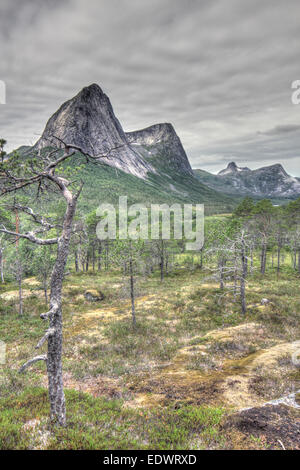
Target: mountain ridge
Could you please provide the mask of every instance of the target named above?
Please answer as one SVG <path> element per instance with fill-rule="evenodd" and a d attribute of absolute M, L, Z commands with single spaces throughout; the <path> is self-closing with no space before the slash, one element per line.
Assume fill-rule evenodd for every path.
<path fill-rule="evenodd" d="M 287 173 L 282 164 L 278 163 L 252 170 L 246 167 L 239 168 L 235 162 L 230 162 L 226 168 L 215 175 L 196 168 L 194 172 L 199 181 L 214 189 L 229 195 L 245 195 L 257 197 L 282 198 L 296 197 L 300 195 L 300 182 L 298 178 L 293 177 Z"/>

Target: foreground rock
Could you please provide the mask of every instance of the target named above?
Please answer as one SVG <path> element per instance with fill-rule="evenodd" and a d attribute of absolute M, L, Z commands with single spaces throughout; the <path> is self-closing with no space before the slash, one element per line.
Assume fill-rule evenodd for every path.
<path fill-rule="evenodd" d="M 237 431 L 242 434 L 241 440 L 246 439 L 251 436 L 258 438 L 265 447 L 271 449 L 279 449 L 300 450 L 300 411 L 283 405 L 266 405 L 268 406 L 251 408 L 240 412 L 229 417 L 224 425 L 225 431 Z"/>
<path fill-rule="evenodd" d="M 87 291 L 84 294 L 85 299 L 91 302 L 98 302 L 104 300 L 105 296 L 104 295 L 101 291 L 91 290 Z"/>

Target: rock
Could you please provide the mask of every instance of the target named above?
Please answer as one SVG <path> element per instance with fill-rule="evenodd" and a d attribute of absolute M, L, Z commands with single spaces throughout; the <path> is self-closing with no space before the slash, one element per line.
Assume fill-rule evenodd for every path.
<path fill-rule="evenodd" d="M 271 449 L 277 449 L 282 447 L 279 440 L 282 442 L 286 449 L 300 450 L 300 423 L 299 419 L 300 415 L 299 411 L 283 405 L 268 405 L 261 407 L 256 407 L 241 411 L 228 417 L 223 427 L 227 432 L 230 428 L 234 428 L 248 436 L 253 436 L 264 439 Z"/>
<path fill-rule="evenodd" d="M 159 123 L 141 130 L 126 133 L 126 136 L 129 143 L 135 146 L 137 145 L 136 149 L 143 154 L 146 159 L 150 157 L 155 157 L 159 159 L 162 166 L 168 166 L 177 172 L 192 176 L 193 172 L 186 154 L 181 142 L 171 123 Z"/>
<path fill-rule="evenodd" d="M 270 300 L 266 299 L 268 298 L 263 298 L 261 301 L 261 305 L 266 305 L 270 303 Z"/>
<path fill-rule="evenodd" d="M 115 115 L 109 99 L 98 85 L 94 84 L 84 88 L 74 97 L 62 105 L 49 120 L 41 137 L 34 147 L 37 151 L 49 146 L 58 147 L 63 147 L 62 143 L 52 136 L 56 136 L 62 140 L 72 148 L 72 144 L 93 156 L 102 156 L 106 154 L 110 151 L 109 158 L 101 158 L 101 161 L 139 177 L 145 178 L 148 171 L 155 172 L 150 163 L 144 160 L 142 156 L 135 151 L 128 142 L 125 134 L 118 120 Z M 111 151 L 114 147 L 116 150 Z"/>
<path fill-rule="evenodd" d="M 104 295 L 101 291 L 91 290 L 90 291 L 86 291 L 84 294 L 85 299 L 91 302 L 96 302 L 104 300 L 105 296 Z"/>

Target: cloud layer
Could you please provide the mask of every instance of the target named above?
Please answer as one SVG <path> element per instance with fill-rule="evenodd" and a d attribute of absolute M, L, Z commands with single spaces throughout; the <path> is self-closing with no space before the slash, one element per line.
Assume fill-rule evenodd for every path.
<path fill-rule="evenodd" d="M 158 122 L 172 122 L 186 149 L 193 167 L 214 171 L 220 170 L 232 159 L 251 168 L 281 162 L 291 174 L 300 176 L 299 156 L 300 142 L 300 107 L 291 103 L 291 83 L 300 78 L 299 54 L 300 32 L 300 5 L 298 0 L 281 1 L 277 0 L 184 0 L 58 0 L 2 0 L 0 6 L 0 34 L 1 66 L 0 79 L 5 81 L 7 86 L 7 105 L 0 105 L 0 135 L 9 140 L 9 149 L 34 143 L 42 132 L 47 120 L 62 102 L 76 94 L 83 87 L 96 81 L 109 96 L 117 115 L 126 131 L 136 130 Z"/>

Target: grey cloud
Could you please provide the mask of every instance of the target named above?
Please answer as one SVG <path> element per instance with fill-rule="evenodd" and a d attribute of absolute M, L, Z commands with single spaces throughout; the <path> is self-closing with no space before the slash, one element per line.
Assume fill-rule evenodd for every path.
<path fill-rule="evenodd" d="M 292 125 L 279 125 L 272 129 L 262 132 L 259 131 L 258 134 L 269 135 L 275 135 L 288 133 L 295 132 L 299 132 L 300 130 L 300 125 L 294 125 L 290 124 Z"/>
<path fill-rule="evenodd" d="M 281 161 L 292 174 L 300 175 L 298 155 L 299 141 L 300 106 L 291 105 L 291 82 L 300 78 L 298 52 L 300 37 L 300 5 L 298 1 L 238 0 L 151 0 L 87 0 L 50 0 L 42 2 L 38 0 L 2 0 L 0 7 L 1 70 L 0 78 L 7 82 L 7 106 L 0 105 L 0 135 L 9 140 L 9 149 L 34 142 L 42 131 L 47 120 L 62 102 L 76 94 L 84 86 L 96 81 L 110 97 L 116 113 L 125 130 L 135 130 L 157 122 L 168 121 L 173 123 L 186 149 L 193 166 L 217 172 L 233 158 L 251 168 Z"/>

